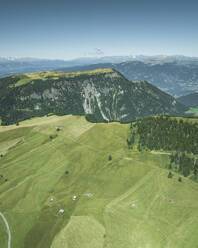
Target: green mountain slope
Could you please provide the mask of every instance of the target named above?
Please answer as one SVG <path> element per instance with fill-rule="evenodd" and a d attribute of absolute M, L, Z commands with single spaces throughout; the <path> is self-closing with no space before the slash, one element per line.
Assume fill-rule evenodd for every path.
<path fill-rule="evenodd" d="M 169 171 L 165 168 L 169 163 L 169 154 L 165 152 L 160 152 L 129 150 L 126 141 L 130 134 L 130 125 L 115 123 L 89 123 L 83 117 L 67 115 L 59 117 L 51 116 L 24 121 L 19 127 L 14 126 L 0 127 L 0 154 L 3 150 L 4 157 L 0 158 L 0 172 L 2 176 L 0 186 L 0 210 L 5 216 L 10 226 L 12 237 L 12 248 L 58 248 L 62 247 L 71 248 L 134 248 L 141 247 L 164 248 L 172 247 L 179 248 L 196 248 L 198 240 L 198 201 L 197 196 L 198 184 L 182 176 L 182 182 L 178 182 L 179 174 L 175 173 L 172 179 L 167 177 Z M 5 232 L 0 221 L 0 238 L 0 247 L 7 247 Z M 56 126 L 61 126 L 60 131 L 56 131 Z M 78 196 L 76 200 L 71 199 L 74 195 Z M 59 213 L 60 208 L 64 210 L 63 214 Z"/>
<path fill-rule="evenodd" d="M 155 115 L 163 113 L 178 115 L 183 113 L 187 108 L 177 102 L 174 98 L 158 89 L 145 81 L 138 81 L 130 82 L 119 73 L 111 69 L 99 69 L 91 71 L 66 73 L 62 72 L 47 72 L 27 74 L 0 79 L 0 114 L 3 125 L 14 123 L 35 116 L 42 116 L 50 113 L 54 113 L 59 115 L 70 114 L 93 114 L 97 121 L 119 121 L 126 122 L 150 115 Z"/>
<path fill-rule="evenodd" d="M 187 95 L 179 97 L 180 98 L 177 98 L 178 101 L 185 105 L 189 107 L 197 107 L 198 105 L 198 93 L 193 93 L 188 95 Z"/>

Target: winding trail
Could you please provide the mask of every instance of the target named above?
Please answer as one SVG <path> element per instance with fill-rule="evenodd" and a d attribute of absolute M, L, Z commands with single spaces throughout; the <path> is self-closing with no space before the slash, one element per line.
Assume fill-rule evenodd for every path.
<path fill-rule="evenodd" d="M 11 248 L 11 234 L 9 226 L 7 221 L 3 214 L 0 212 L 0 216 L 1 216 L 6 226 L 7 231 L 8 235 L 8 248 Z"/>

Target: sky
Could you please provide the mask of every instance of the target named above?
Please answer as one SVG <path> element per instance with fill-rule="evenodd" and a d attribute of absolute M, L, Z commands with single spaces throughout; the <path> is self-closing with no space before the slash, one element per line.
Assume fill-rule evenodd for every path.
<path fill-rule="evenodd" d="M 141 54 L 148 55 L 175 55 L 198 56 L 198 0 L 120 0 L 33 0 L 1 0 L 0 9 L 0 56 L 34 57 L 56 59 L 71 59 L 79 57 L 135 55 Z"/>

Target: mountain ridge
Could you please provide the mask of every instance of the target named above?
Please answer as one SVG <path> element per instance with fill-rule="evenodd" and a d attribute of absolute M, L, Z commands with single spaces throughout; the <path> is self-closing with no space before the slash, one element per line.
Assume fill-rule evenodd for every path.
<path fill-rule="evenodd" d="M 172 96 L 177 97 L 198 91 L 198 63 L 196 60 L 192 61 L 186 60 L 173 60 L 169 57 L 162 60 L 158 59 L 153 59 L 142 61 L 131 61 L 119 63 L 105 63 L 95 64 L 83 66 L 79 66 L 63 68 L 59 68 L 58 70 L 67 72 L 72 71 L 78 71 L 91 70 L 99 68 L 113 68 L 118 71 L 125 76 L 128 80 L 132 81 L 137 80 L 144 80 L 148 81 L 154 85 Z"/>
<path fill-rule="evenodd" d="M 5 78 L 0 80 L 0 114 L 2 121 L 2 125 L 8 125 L 29 118 L 37 116 L 42 116 L 51 113 L 60 115 L 71 114 L 83 115 L 90 114 L 94 115 L 97 122 L 110 121 L 116 121 L 127 122 L 151 115 L 156 115 L 164 113 L 176 115 L 182 114 L 187 109 L 183 105 L 179 103 L 171 96 L 163 92 L 152 85 L 145 81 L 137 82 L 139 81 L 131 82 L 125 78 L 122 74 L 113 69 L 101 69 L 83 72 L 77 72 L 67 73 L 54 71 L 19 75 Z"/>

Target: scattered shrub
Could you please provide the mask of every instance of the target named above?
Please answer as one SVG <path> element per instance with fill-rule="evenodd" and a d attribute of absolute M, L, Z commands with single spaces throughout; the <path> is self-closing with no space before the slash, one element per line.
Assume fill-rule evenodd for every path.
<path fill-rule="evenodd" d="M 180 176 L 178 179 L 179 182 L 182 182 L 182 178 Z"/>
<path fill-rule="evenodd" d="M 50 135 L 49 138 L 51 140 L 55 139 L 57 136 L 58 135 Z"/>

